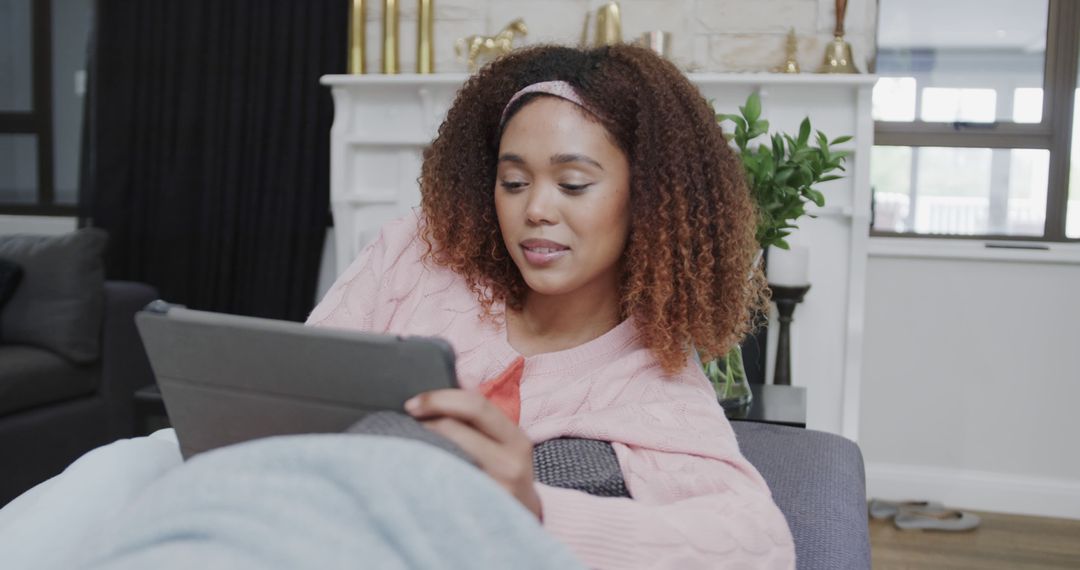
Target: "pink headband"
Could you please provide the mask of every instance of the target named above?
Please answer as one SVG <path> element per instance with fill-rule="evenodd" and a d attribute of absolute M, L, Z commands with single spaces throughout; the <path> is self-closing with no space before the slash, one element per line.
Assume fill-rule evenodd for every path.
<path fill-rule="evenodd" d="M 507 113 L 513 103 L 525 95 L 531 93 L 541 93 L 561 98 L 577 105 L 592 114 L 597 115 L 590 107 L 586 105 L 573 87 L 568 82 L 559 80 L 534 83 L 527 86 L 515 93 L 510 99 L 503 110 L 500 123 L 505 123 L 507 117 Z"/>

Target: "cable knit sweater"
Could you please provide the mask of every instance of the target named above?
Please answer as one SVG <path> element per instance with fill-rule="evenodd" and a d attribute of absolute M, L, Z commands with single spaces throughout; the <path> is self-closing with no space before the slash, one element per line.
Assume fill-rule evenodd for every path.
<path fill-rule="evenodd" d="M 520 426 L 535 443 L 563 436 L 611 441 L 632 499 L 603 497 L 537 484 L 545 529 L 565 543 L 591 568 L 794 568 L 794 544 L 788 527 L 761 475 L 744 459 L 712 388 L 691 355 L 681 373 L 667 375 L 640 341 L 632 318 L 599 337 L 572 349 L 525 358 L 520 387 Z M 507 342 L 505 327 L 482 317 L 480 305 L 461 277 L 448 269 L 421 261 L 427 245 L 417 236 L 419 217 L 415 213 L 385 226 L 376 240 L 345 271 L 309 317 L 308 324 L 387 333 L 444 337 L 454 346 L 459 384 L 474 391 L 481 383 L 498 376 L 521 356 Z"/>

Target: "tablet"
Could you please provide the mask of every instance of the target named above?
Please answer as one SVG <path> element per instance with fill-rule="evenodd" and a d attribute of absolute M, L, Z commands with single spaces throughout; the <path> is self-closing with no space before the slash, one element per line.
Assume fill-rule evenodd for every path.
<path fill-rule="evenodd" d="M 163 398 L 168 417 L 177 434 L 184 458 L 215 448 L 262 437 L 290 434 L 342 432 L 369 412 L 383 410 L 401 411 L 406 400 L 424 391 L 457 387 L 453 351 L 445 339 L 395 336 L 307 326 L 298 323 L 197 311 L 155 300 L 134 318 Z"/>

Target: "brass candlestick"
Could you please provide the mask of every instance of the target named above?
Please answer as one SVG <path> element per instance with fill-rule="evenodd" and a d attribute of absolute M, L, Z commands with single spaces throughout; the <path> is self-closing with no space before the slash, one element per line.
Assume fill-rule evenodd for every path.
<path fill-rule="evenodd" d="M 847 4 L 847 0 L 836 0 L 836 22 L 833 41 L 827 46 L 823 62 L 817 71 L 821 73 L 859 73 L 853 63 L 852 50 L 851 45 L 844 40 L 844 21 Z"/>
<path fill-rule="evenodd" d="M 383 10 L 382 31 L 383 35 L 382 54 L 382 74 L 399 74 L 399 27 L 398 0 L 383 0 Z"/>
<path fill-rule="evenodd" d="M 417 58 L 416 69 L 418 74 L 429 74 L 434 73 L 433 30 L 433 0 L 418 0 Z"/>
<path fill-rule="evenodd" d="M 349 39 L 348 74 L 364 74 L 366 70 L 365 57 L 365 18 L 366 20 L 365 0 L 351 0 L 350 7 L 348 35 Z"/>

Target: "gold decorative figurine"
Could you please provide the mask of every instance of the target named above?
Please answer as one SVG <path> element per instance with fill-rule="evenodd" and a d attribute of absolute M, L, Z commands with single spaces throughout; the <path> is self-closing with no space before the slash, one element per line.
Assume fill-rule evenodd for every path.
<path fill-rule="evenodd" d="M 348 74 L 362 74 L 366 73 L 365 56 L 365 0 L 350 0 L 349 32 Z"/>
<path fill-rule="evenodd" d="M 798 42 L 794 28 L 791 28 L 787 36 L 786 45 L 786 59 L 783 65 L 773 69 L 772 71 L 782 73 L 800 73 L 801 71 L 797 58 Z"/>
<path fill-rule="evenodd" d="M 528 32 L 527 28 L 523 20 L 519 18 L 511 22 L 499 32 L 493 36 L 474 35 L 459 39 L 454 48 L 459 59 L 465 56 L 470 72 L 475 72 L 478 68 L 478 58 L 482 56 L 494 58 L 510 52 L 513 48 L 513 40 L 518 36 L 526 36 Z"/>
<path fill-rule="evenodd" d="M 433 28 L 433 0 L 418 0 L 417 58 L 416 63 L 416 72 L 420 74 L 429 74 L 434 73 Z"/>
<path fill-rule="evenodd" d="M 383 35 L 382 56 L 382 74 L 399 74 L 399 37 L 398 0 L 383 0 L 383 10 L 382 31 Z"/>
<path fill-rule="evenodd" d="M 828 44 L 822 65 L 817 69 L 818 73 L 859 73 L 852 61 L 852 46 L 844 40 L 844 22 L 847 0 L 836 0 L 836 22 L 833 41 Z"/>

